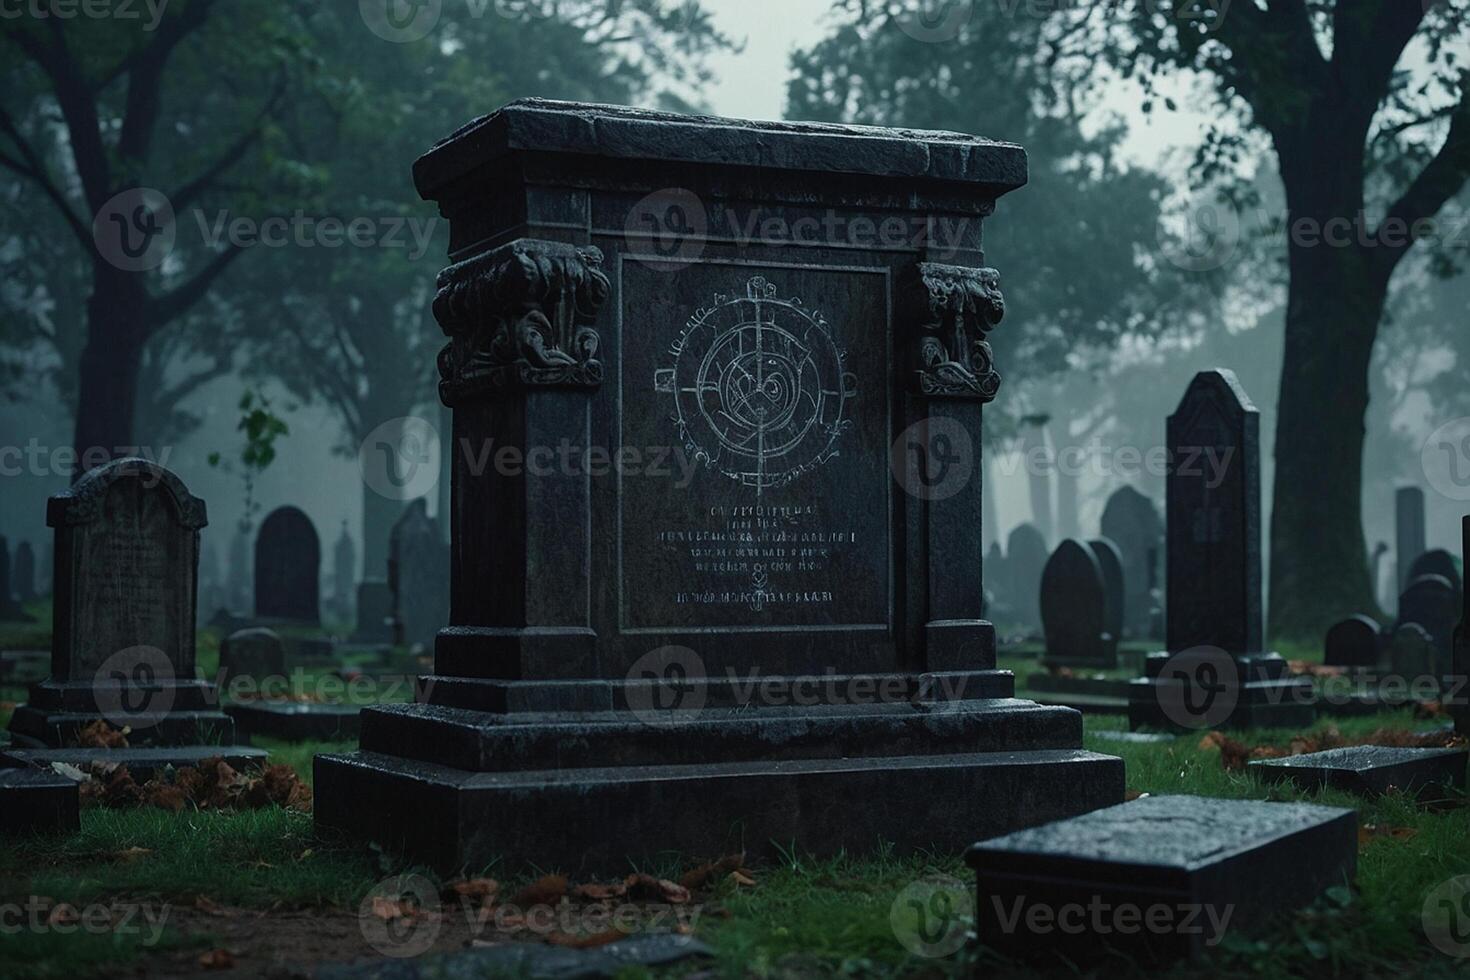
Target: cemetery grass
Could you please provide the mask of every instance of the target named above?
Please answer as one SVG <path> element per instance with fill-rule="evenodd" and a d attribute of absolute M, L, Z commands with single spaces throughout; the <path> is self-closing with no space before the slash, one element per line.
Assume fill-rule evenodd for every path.
<path fill-rule="evenodd" d="M 174 973 L 217 948 L 230 949 L 240 965 L 261 972 L 275 955 L 348 960 L 363 955 L 355 913 L 370 888 L 389 875 L 415 869 L 377 850 L 315 835 L 310 816 L 278 809 L 232 812 L 88 809 L 79 835 L 14 843 L 0 851 L 0 902 L 36 895 L 74 904 L 121 901 L 168 903 L 175 911 L 159 944 L 145 947 L 145 937 L 81 937 L 39 933 L 0 943 L 0 976 L 83 976 L 118 972 L 128 964 Z M 1424 939 L 1419 913 L 1428 890 L 1452 876 L 1470 873 L 1470 811 L 1462 798 L 1442 809 L 1427 809 L 1397 797 L 1365 802 L 1339 793 L 1302 794 L 1223 769 L 1218 751 L 1201 747 L 1198 733 L 1154 745 L 1117 744 L 1093 733 L 1123 726 L 1121 718 L 1089 718 L 1087 747 L 1126 758 L 1129 792 L 1306 801 L 1355 808 L 1363 829 L 1356 890 L 1339 889 L 1310 909 L 1285 917 L 1271 933 L 1246 939 L 1229 939 L 1201 965 L 1173 967 L 1171 976 L 1457 975 L 1460 964 L 1437 953 Z M 789 848 L 780 860 L 753 868 L 754 888 L 727 881 L 694 898 L 701 912 L 695 932 L 717 951 L 713 969 L 719 976 L 964 976 L 973 968 L 995 976 L 1073 975 L 1079 971 L 1063 963 L 1017 964 L 972 951 L 941 961 L 912 956 L 895 940 L 888 913 L 896 896 L 913 880 L 941 874 L 967 883 L 970 877 L 958 855 L 901 857 L 890 854 L 813 859 Z M 1424 728 L 1407 711 L 1329 722 L 1345 735 L 1366 734 L 1381 727 Z M 274 761 L 290 763 L 310 779 L 310 756 L 344 745 L 265 743 Z M 1246 744 L 1285 744 L 1295 732 L 1246 733 Z M 463 946 L 470 933 L 448 929 L 436 953 Z M 270 926 L 257 943 L 241 938 L 242 919 Z M 232 910 L 226 919 L 199 911 L 202 900 Z M 711 968 L 695 962 L 659 972 L 674 976 Z M 1120 960 L 1109 965 L 1108 974 L 1146 975 Z M 672 859 L 645 872 L 675 876 L 679 863 Z"/>

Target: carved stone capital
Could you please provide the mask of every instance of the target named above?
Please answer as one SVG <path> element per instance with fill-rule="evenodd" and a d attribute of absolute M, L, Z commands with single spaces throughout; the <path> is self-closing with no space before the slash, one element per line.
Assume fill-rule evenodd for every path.
<path fill-rule="evenodd" d="M 911 311 L 919 326 L 912 343 L 914 391 L 923 396 L 965 398 L 989 402 L 995 398 L 1001 383 L 986 336 L 1003 319 L 1005 308 L 997 270 L 919 262 L 910 291 Z"/>
<path fill-rule="evenodd" d="M 542 387 L 594 389 L 602 382 L 603 366 L 596 357 L 601 339 L 592 325 L 610 290 L 609 280 L 601 269 L 603 257 L 600 249 L 532 239 L 522 239 L 448 267 L 440 275 L 432 312 L 451 342 L 439 353 L 440 395 L 447 406 Z"/>

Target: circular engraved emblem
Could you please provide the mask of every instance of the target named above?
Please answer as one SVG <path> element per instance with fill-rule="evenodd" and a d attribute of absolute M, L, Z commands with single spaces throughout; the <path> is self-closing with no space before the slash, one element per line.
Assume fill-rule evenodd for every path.
<path fill-rule="evenodd" d="M 656 371 L 655 390 L 671 395 L 681 436 L 694 459 L 758 492 L 787 484 L 836 456 L 838 437 L 851 423 L 845 416 L 846 402 L 857 394 L 854 376 L 844 370 L 845 353 L 834 342 L 822 314 L 804 309 L 799 299 L 777 299 L 775 286 L 759 275 L 748 281 L 744 296 L 717 295 L 711 307 L 697 310 L 671 348 L 673 366 Z"/>

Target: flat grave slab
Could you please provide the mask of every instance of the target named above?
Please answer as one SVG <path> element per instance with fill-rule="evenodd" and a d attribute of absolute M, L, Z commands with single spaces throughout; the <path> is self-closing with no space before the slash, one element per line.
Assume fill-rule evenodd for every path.
<path fill-rule="evenodd" d="M 30 833 L 69 833 L 79 831 L 79 788 L 74 780 L 46 769 L 0 769 L 0 834 L 15 835 Z"/>
<path fill-rule="evenodd" d="M 1154 744 L 1171 743 L 1175 741 L 1176 736 L 1164 733 L 1157 733 L 1105 730 L 1088 733 L 1094 737 L 1106 741 L 1128 744 Z"/>
<path fill-rule="evenodd" d="M 1283 758 L 1251 761 L 1248 768 L 1259 777 L 1270 782 L 1290 782 L 1306 790 L 1330 788 L 1366 796 L 1375 796 L 1394 788 L 1422 798 L 1442 796 L 1446 786 L 1464 790 L 1470 750 L 1446 748 L 1415 748 L 1376 746 L 1352 746 Z"/>
<path fill-rule="evenodd" d="M 11 749 L 0 752 L 0 773 L 6 767 L 47 769 L 54 761 L 84 769 L 94 763 L 124 765 L 136 780 L 144 780 L 157 770 L 171 766 L 175 768 L 192 767 L 209 758 L 218 757 L 237 770 L 263 765 L 267 756 L 266 750 L 236 745 L 194 745 L 190 746 L 105 749 L 73 748 L 45 749 Z"/>
<path fill-rule="evenodd" d="M 1288 910 L 1310 903 L 1327 888 L 1351 881 L 1356 868 L 1357 820 L 1355 811 L 1306 804 L 1212 799 L 1192 796 L 1160 796 L 1143 798 L 972 845 L 965 858 L 977 875 L 976 925 L 980 943 L 1009 955 L 1058 953 L 1072 959 L 1095 959 L 1112 949 L 1136 959 L 1156 962 L 1198 954 L 1217 944 L 1222 934 L 1268 923 Z"/>
<path fill-rule="evenodd" d="M 361 705 L 336 705 L 290 702 L 251 701 L 227 706 L 224 710 L 235 721 L 237 730 L 247 737 L 261 736 L 293 741 L 354 739 L 358 736 Z"/>

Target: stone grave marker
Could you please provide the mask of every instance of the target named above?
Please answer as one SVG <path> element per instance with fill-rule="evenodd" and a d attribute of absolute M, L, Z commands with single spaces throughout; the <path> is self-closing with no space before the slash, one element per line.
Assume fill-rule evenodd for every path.
<path fill-rule="evenodd" d="M 12 572 L 12 589 L 15 599 L 22 604 L 34 601 L 37 597 L 35 559 L 33 548 L 29 541 L 21 541 L 17 547 Z"/>
<path fill-rule="evenodd" d="M 273 629 L 256 627 L 237 631 L 225 638 L 220 645 L 219 660 L 222 686 L 237 678 L 246 678 L 252 681 L 256 691 L 269 678 L 285 677 L 287 670 L 286 647 L 281 637 Z"/>
<path fill-rule="evenodd" d="M 381 645 L 394 643 L 394 630 L 393 595 L 387 581 L 368 580 L 359 584 L 357 590 L 356 611 L 357 625 L 350 639 L 353 644 L 366 645 Z"/>
<path fill-rule="evenodd" d="M 0 836 L 13 838 L 28 834 L 72 834 L 80 830 L 80 799 L 79 782 L 49 769 L 27 768 L 0 768 Z"/>
<path fill-rule="evenodd" d="M 1039 593 L 1043 571 L 1050 554 L 1045 538 L 1035 525 L 1027 523 L 1015 527 L 1008 537 L 1006 549 L 1006 563 L 1007 587 L 1012 597 L 1012 609 L 1018 621 L 1024 626 L 1034 629 L 1040 625 Z"/>
<path fill-rule="evenodd" d="M 1398 582 L 1398 590 L 1401 595 L 1412 580 L 1410 572 L 1413 563 L 1427 548 L 1424 491 L 1419 487 L 1407 486 L 1397 489 L 1395 501 L 1396 550 L 1395 554 Z"/>
<path fill-rule="evenodd" d="M 1042 575 L 1039 602 L 1047 648 L 1042 661 L 1044 666 L 1084 666 L 1108 669 L 1116 664 L 1116 646 L 1108 635 L 1109 606 L 1103 570 L 1094 551 L 1088 544 L 1069 538 L 1061 543 L 1048 560 Z"/>
<path fill-rule="evenodd" d="M 1439 654 L 1434 638 L 1424 627 L 1417 623 L 1398 624 L 1384 639 L 1381 656 L 1381 667 L 1386 676 L 1384 682 L 1392 681 L 1402 688 L 1416 681 L 1423 683 L 1425 679 L 1436 677 Z"/>
<path fill-rule="evenodd" d="M 333 614 L 340 622 L 350 623 L 354 614 L 353 601 L 357 576 L 356 566 L 357 562 L 356 545 L 348 531 L 347 521 L 344 519 L 333 553 L 332 588 Z"/>
<path fill-rule="evenodd" d="M 1130 701 L 1131 727 L 1300 727 L 1311 723 L 1314 717 L 1311 680 L 1292 677 L 1282 657 L 1264 650 L 1259 427 L 1259 414 L 1232 371 L 1218 369 L 1201 372 L 1194 378 L 1166 427 L 1170 466 L 1167 476 L 1167 579 L 1166 652 L 1151 655 L 1145 663 L 1147 677 L 1134 681 Z"/>
<path fill-rule="evenodd" d="M 1014 678 L 995 668 L 995 635 L 982 610 L 981 415 L 1001 384 L 987 336 L 1003 315 L 999 274 L 985 265 L 978 235 L 997 198 L 1025 181 L 1023 150 L 961 135 L 800 123 L 754 123 L 526 99 L 467 125 L 415 164 L 417 188 L 449 217 L 451 266 L 442 273 L 433 312 L 450 340 L 438 361 L 456 444 L 514 450 L 527 465 L 480 467 L 477 453 L 453 453 L 450 617 L 435 639 L 434 677 L 418 704 L 365 707 L 358 754 L 315 758 L 317 823 L 409 851 L 435 865 L 549 862 L 568 869 L 619 868 L 650 854 L 725 855 L 734 825 L 753 854 L 777 839 L 815 850 L 940 847 L 1120 800 L 1121 761 L 1083 751 L 1078 713 L 1014 700 Z M 738 242 L 733 214 L 758 214 L 791 222 L 824 213 L 818 243 Z M 841 228 L 879 218 L 920 228 L 912 246 L 878 249 L 847 238 Z M 554 459 L 558 445 L 602 447 L 648 465 L 586 467 Z M 926 232 L 944 218 L 967 229 L 941 250 Z M 565 768 L 568 738 L 579 746 L 576 771 Z M 1044 550 L 1029 589 L 1034 606 Z"/>
<path fill-rule="evenodd" d="M 316 530 L 307 515 L 296 507 L 280 507 L 266 516 L 257 535 L 254 556 L 254 588 L 255 614 L 258 619 L 298 622 L 315 625 L 320 624 L 320 545 Z"/>
<path fill-rule="evenodd" d="M 1290 782 L 1310 793 L 1326 788 L 1367 796 L 1376 796 L 1393 789 L 1424 799 L 1442 800 L 1452 796 L 1446 789 L 1464 792 L 1470 751 L 1462 748 L 1413 748 L 1364 745 L 1339 748 L 1282 758 L 1250 761 L 1249 770 L 1269 782 Z"/>
<path fill-rule="evenodd" d="M 1379 664 L 1380 650 L 1382 646 L 1382 629 L 1376 621 L 1366 615 L 1355 615 L 1335 624 L 1328 630 L 1324 642 L 1324 665 L 1366 670 L 1375 669 Z"/>
<path fill-rule="evenodd" d="M 1424 552 L 1411 564 L 1407 581 L 1411 584 L 1417 579 L 1426 575 L 1438 575 L 1449 581 L 1457 597 L 1462 590 L 1463 584 L 1461 570 L 1453 555 L 1447 549 L 1432 549 Z"/>
<path fill-rule="evenodd" d="M 433 649 L 436 634 L 449 620 L 449 550 L 436 521 L 428 517 L 425 500 L 420 498 L 411 502 L 390 533 L 389 585 L 393 595 L 396 645 Z"/>
<path fill-rule="evenodd" d="M 1087 542 L 1097 558 L 1102 573 L 1107 606 L 1106 621 L 1110 647 L 1115 657 L 1124 629 L 1126 594 L 1125 575 L 1121 553 L 1115 543 L 1104 537 Z"/>
<path fill-rule="evenodd" d="M 1158 578 L 1157 567 L 1164 540 L 1164 524 L 1153 501 L 1131 486 L 1123 486 L 1109 497 L 1101 519 L 1101 534 L 1119 548 L 1123 562 L 1125 586 L 1125 606 L 1124 621 L 1126 634 L 1136 637 L 1150 637 L 1154 602 L 1152 591 Z"/>
<path fill-rule="evenodd" d="M 1277 926 L 1285 914 L 1311 903 L 1328 888 L 1352 883 L 1358 847 L 1356 811 L 1316 805 L 1178 796 L 1146 796 L 1137 800 L 974 844 L 965 856 L 977 879 L 976 932 L 980 944 L 1014 957 L 1063 956 L 1069 962 L 1094 961 L 1112 950 L 1149 964 L 1199 956 L 1224 937 L 1210 932 L 1212 926 L 1247 934 Z M 1123 919 L 1078 915 L 1076 928 L 1058 929 L 1057 909 L 1139 909 L 1136 928 L 1118 928 Z M 1181 918 L 1170 918 L 1175 928 L 1141 928 L 1143 914 L 1158 904 L 1204 928 L 1180 928 Z M 1032 909 L 1052 911 L 1042 929 Z"/>
<path fill-rule="evenodd" d="M 1412 624 L 1420 626 L 1431 638 L 1437 654 L 1430 668 L 1436 676 L 1450 673 L 1454 631 L 1459 614 L 1460 590 L 1447 579 L 1439 575 L 1425 575 L 1412 580 L 1400 598 L 1397 628 Z"/>
<path fill-rule="evenodd" d="M 51 678 L 32 687 L 29 703 L 17 709 L 9 726 L 16 746 L 40 750 L 28 756 L 11 751 L 6 758 L 46 763 L 47 751 L 74 744 L 78 730 L 101 718 L 115 728 L 128 727 L 131 746 L 168 746 L 182 763 L 198 755 L 187 750 L 215 751 L 232 743 L 233 727 L 217 707 L 215 687 L 195 675 L 196 588 L 200 529 L 206 524 L 205 507 L 172 472 L 144 459 L 124 457 L 85 473 L 70 489 L 48 500 L 47 524 L 55 529 L 56 558 Z M 110 759 L 127 764 L 129 749 L 104 750 Z"/>

